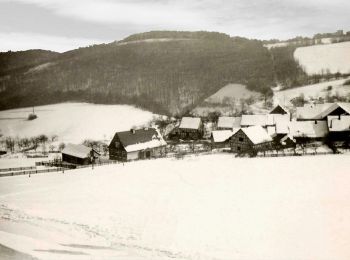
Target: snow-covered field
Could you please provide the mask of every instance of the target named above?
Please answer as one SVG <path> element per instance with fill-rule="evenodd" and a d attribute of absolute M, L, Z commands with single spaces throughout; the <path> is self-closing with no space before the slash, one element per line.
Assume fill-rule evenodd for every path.
<path fill-rule="evenodd" d="M 298 60 L 308 74 L 321 74 L 323 70 L 324 74 L 328 70 L 332 73 L 350 73 L 350 42 L 343 42 L 341 43 L 309 46 L 307 47 L 301 47 L 297 48 L 294 54 L 295 59 Z"/>
<path fill-rule="evenodd" d="M 349 155 L 314 156 L 274 158 L 235 158 L 228 154 L 185 158 L 184 160 L 164 159 L 137 162 L 99 167 L 93 170 L 89 168 L 61 173 L 39 174 L 30 178 L 24 176 L 0 178 L 0 244 L 41 259 L 214 259 L 279 259 L 328 259 L 347 260 L 350 256 L 350 194 Z"/>
<path fill-rule="evenodd" d="M 208 102 L 221 102 L 226 98 L 234 99 L 237 101 L 242 98 L 247 98 L 252 97 L 257 98 L 261 96 L 261 94 L 260 93 L 248 90 L 245 85 L 239 84 L 229 84 L 224 87 L 208 98 L 205 100 Z"/>
<path fill-rule="evenodd" d="M 0 133 L 6 136 L 12 136 L 29 137 L 44 134 L 48 136 L 54 135 L 58 135 L 60 141 L 79 143 L 85 139 L 104 140 L 110 140 L 116 131 L 121 131 L 128 130 L 134 126 L 139 126 L 145 124 L 151 120 L 154 115 L 150 112 L 144 111 L 128 105 L 100 105 L 84 103 L 60 103 L 60 104 L 41 106 L 35 107 L 35 112 L 39 118 L 31 121 L 26 120 L 28 116 L 32 111 L 32 108 L 23 108 L 0 111 Z"/>
<path fill-rule="evenodd" d="M 241 100 L 253 99 L 253 103 L 249 107 L 249 111 L 256 113 L 260 113 L 261 107 L 261 103 L 259 99 L 261 98 L 261 94 L 257 92 L 248 90 L 245 85 L 239 84 L 228 84 L 212 95 L 210 97 L 206 98 L 204 102 L 196 107 L 192 112 L 195 115 L 202 116 L 206 116 L 208 113 L 218 111 L 223 115 L 231 115 L 237 112 L 241 112 L 242 107 Z"/>
<path fill-rule="evenodd" d="M 340 80 L 336 80 L 324 82 L 316 84 L 303 86 L 279 91 L 274 91 L 274 103 L 276 104 L 289 105 L 289 101 L 294 98 L 299 97 L 302 93 L 306 99 L 318 99 L 319 97 L 324 98 L 328 95 L 330 96 L 337 95 L 345 97 L 350 94 L 350 85 L 343 85 L 347 79 L 342 79 Z M 328 86 L 333 86 L 329 91 Z"/>

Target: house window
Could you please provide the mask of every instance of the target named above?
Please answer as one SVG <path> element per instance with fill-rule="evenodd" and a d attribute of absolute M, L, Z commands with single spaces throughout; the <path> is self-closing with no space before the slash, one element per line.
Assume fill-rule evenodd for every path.
<path fill-rule="evenodd" d="M 243 142 L 243 138 L 241 137 L 239 137 L 239 141 L 242 142 Z"/>

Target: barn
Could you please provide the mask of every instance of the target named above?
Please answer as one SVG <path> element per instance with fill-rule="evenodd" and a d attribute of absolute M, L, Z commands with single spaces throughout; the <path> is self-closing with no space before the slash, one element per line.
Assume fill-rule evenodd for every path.
<path fill-rule="evenodd" d="M 272 148 L 273 142 L 272 138 L 262 126 L 250 126 L 252 127 L 243 128 L 239 129 L 235 134 L 233 134 L 230 140 L 231 151 L 235 153 L 245 153 L 252 154 L 258 151 L 263 151 L 268 150 Z"/>
<path fill-rule="evenodd" d="M 128 131 L 118 132 L 115 134 L 109 146 L 109 158 L 112 160 L 124 161 L 155 158 L 165 155 L 166 143 L 160 134 L 156 129 L 152 128 L 144 128 L 142 129 L 132 129 Z"/>
<path fill-rule="evenodd" d="M 63 150 L 62 151 L 62 161 L 68 163 L 76 164 L 81 165 L 85 165 L 89 164 L 100 155 L 97 151 L 92 148 L 83 145 L 71 144 L 67 144 Z"/>
<path fill-rule="evenodd" d="M 180 124 L 176 130 L 175 129 L 173 137 L 186 140 L 197 140 L 202 138 L 203 137 L 204 129 L 203 124 L 201 118 L 197 117 L 183 117 L 181 120 Z"/>

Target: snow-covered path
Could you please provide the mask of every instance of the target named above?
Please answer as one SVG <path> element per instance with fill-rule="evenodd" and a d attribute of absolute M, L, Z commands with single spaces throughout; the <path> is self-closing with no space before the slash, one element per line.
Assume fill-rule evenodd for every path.
<path fill-rule="evenodd" d="M 228 259 L 350 259 L 350 225 L 350 182 L 350 155 L 339 155 L 274 158 L 235 158 L 229 155 L 194 156 L 183 160 L 162 159 L 99 167 L 93 170 L 89 168 L 63 173 L 41 174 L 33 176 L 4 177 L 0 179 L 0 244 L 41 259 Z"/>

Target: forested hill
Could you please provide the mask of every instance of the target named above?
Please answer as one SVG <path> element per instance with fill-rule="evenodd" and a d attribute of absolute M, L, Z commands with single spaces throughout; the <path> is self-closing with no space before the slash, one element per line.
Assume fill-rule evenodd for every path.
<path fill-rule="evenodd" d="M 1 70 L 0 79 L 0 109 L 16 107 L 53 103 L 64 101 L 83 101 L 99 103 L 133 104 L 150 110 L 154 112 L 175 114 L 180 113 L 192 107 L 224 86 L 229 83 L 243 83 L 254 82 L 256 88 L 263 88 L 274 84 L 274 78 L 272 58 L 269 52 L 260 41 L 246 39 L 237 37 L 233 38 L 221 33 L 199 32 L 170 32 L 152 32 L 134 35 L 130 36 L 122 41 L 82 48 L 61 54 L 38 51 L 36 58 L 32 58 L 32 62 L 10 64 L 6 62 L 6 57 L 14 53 L 1 53 L 0 62 L 5 63 L 6 70 Z M 33 51 L 15 53 L 23 57 L 30 53 L 34 55 Z"/>

